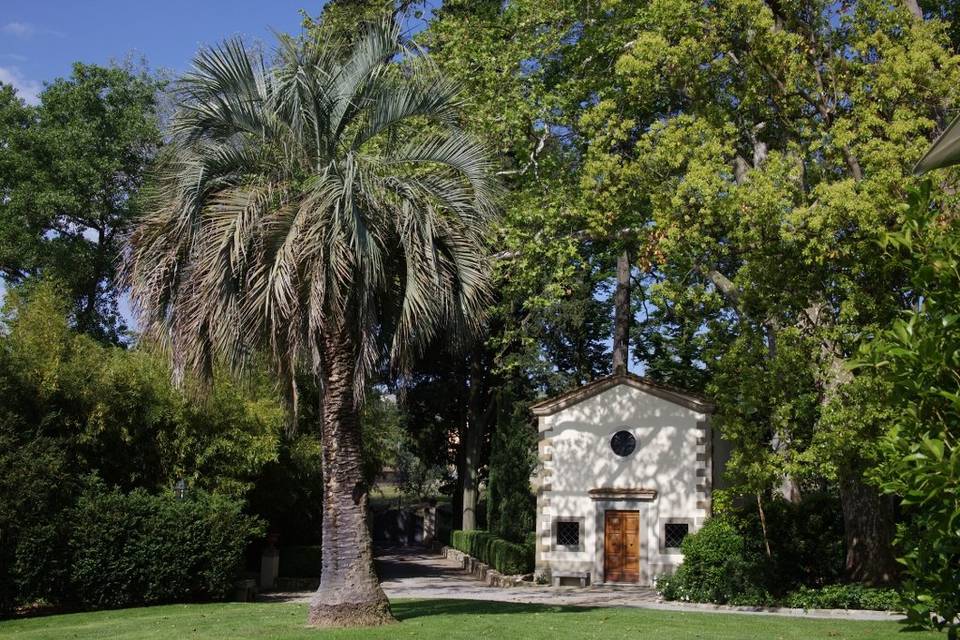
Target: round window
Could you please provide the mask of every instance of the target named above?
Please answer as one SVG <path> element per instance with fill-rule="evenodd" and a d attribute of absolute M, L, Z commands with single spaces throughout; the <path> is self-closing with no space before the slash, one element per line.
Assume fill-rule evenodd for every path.
<path fill-rule="evenodd" d="M 636 439 L 631 433 L 625 430 L 617 431 L 612 437 L 610 444 L 613 452 L 619 456 L 624 457 L 628 456 L 633 453 L 636 447 Z"/>

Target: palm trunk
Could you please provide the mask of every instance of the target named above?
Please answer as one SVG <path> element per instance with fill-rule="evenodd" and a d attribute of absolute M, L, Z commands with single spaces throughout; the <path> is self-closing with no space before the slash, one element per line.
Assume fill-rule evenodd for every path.
<path fill-rule="evenodd" d="M 326 378 L 323 394 L 322 459 L 324 488 L 321 584 L 311 602 L 308 623 L 320 627 L 363 626 L 379 625 L 393 621 L 388 602 L 374 569 L 370 534 L 366 523 L 368 494 L 362 475 L 361 442 L 360 426 L 354 393 L 354 342 L 346 332 L 339 332 L 324 341 L 323 361 Z"/>

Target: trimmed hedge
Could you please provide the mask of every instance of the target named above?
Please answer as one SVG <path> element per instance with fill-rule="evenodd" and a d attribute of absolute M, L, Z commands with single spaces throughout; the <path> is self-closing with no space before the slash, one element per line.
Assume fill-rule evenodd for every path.
<path fill-rule="evenodd" d="M 816 588 L 802 587 L 788 595 L 783 602 L 787 606 L 808 609 L 854 609 L 877 610 L 897 610 L 902 609 L 902 599 L 899 593 L 893 589 L 873 588 L 858 584 L 837 584 Z"/>
<path fill-rule="evenodd" d="M 288 546 L 279 548 L 279 576 L 294 578 L 320 578 L 322 566 L 322 547 L 318 544 L 308 546 Z"/>
<path fill-rule="evenodd" d="M 154 495 L 138 490 L 127 495 L 114 491 L 84 495 L 75 509 L 69 546 L 72 557 L 70 576 L 75 599 L 87 607 L 119 607 L 166 602 L 224 599 L 233 591 L 235 581 L 242 568 L 244 548 L 251 538 L 262 534 L 262 526 L 256 519 L 243 513 L 241 501 L 194 491 L 188 499 L 179 500 L 170 495 Z"/>
<path fill-rule="evenodd" d="M 509 575 L 525 574 L 533 571 L 534 561 L 534 547 L 529 544 L 518 544 L 499 538 L 493 534 L 482 530 L 474 530 L 470 531 L 456 530 L 451 533 L 451 546 L 491 566 L 502 574 Z"/>
<path fill-rule="evenodd" d="M 57 557 L 62 583 L 44 593 L 25 593 L 31 597 L 88 608 L 110 608 L 169 602 L 224 599 L 233 593 L 235 581 L 242 569 L 244 548 L 251 539 L 263 533 L 261 521 L 242 512 L 242 502 L 194 490 L 187 499 L 176 499 L 172 494 L 152 495 L 140 489 L 126 495 L 97 483 L 90 487 L 64 516 L 61 538 L 37 539 L 38 544 L 18 547 L 17 566 L 48 566 L 50 557 Z"/>

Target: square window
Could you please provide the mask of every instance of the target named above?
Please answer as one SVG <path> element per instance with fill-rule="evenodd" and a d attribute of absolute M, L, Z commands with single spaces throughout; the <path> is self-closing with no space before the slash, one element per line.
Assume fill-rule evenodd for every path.
<path fill-rule="evenodd" d="M 570 547 L 579 547 L 580 541 L 580 525 L 579 521 L 558 521 L 556 524 L 556 542 L 557 546 Z"/>
<path fill-rule="evenodd" d="M 680 548 L 684 539 L 689 533 L 689 523 L 666 523 L 664 530 L 664 544 L 665 548 Z"/>

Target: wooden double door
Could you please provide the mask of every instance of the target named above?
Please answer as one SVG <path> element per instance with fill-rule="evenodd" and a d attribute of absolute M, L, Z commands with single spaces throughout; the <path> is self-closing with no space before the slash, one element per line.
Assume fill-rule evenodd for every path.
<path fill-rule="evenodd" d="M 639 582 L 640 574 L 640 554 L 639 511 L 617 511 L 609 510 L 605 512 L 604 523 L 604 582 L 635 583 Z"/>

